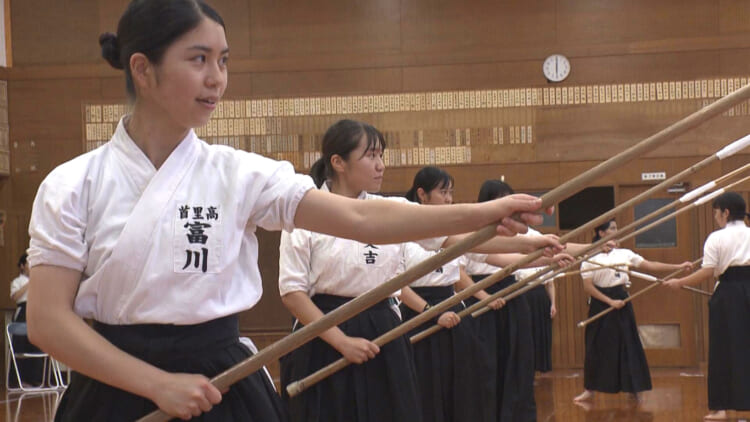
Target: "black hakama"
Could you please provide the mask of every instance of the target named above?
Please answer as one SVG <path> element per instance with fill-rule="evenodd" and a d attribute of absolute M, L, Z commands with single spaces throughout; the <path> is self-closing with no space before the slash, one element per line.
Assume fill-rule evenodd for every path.
<path fill-rule="evenodd" d="M 750 350 L 750 265 L 740 267 L 729 267 L 720 277 L 720 282 L 709 303 L 709 351 L 708 374 L 708 404 L 710 410 L 750 410 L 750 360 L 747 355 Z"/>
<path fill-rule="evenodd" d="M 434 422 L 467 422 L 496 421 L 495 408 L 477 400 L 494 382 L 494 377 L 488 373 L 488 358 L 479 344 L 479 340 L 473 327 L 463 321 L 451 329 L 444 329 L 428 337 L 413 345 L 417 376 L 422 407 L 423 420 Z M 440 286 L 438 287 L 411 287 L 415 292 L 431 305 L 435 305 L 454 295 L 453 286 Z M 402 303 L 401 310 L 404 322 L 414 317 L 418 314 Z M 437 324 L 437 317 L 411 331 L 409 337 Z M 465 308 L 459 303 L 450 310 L 457 313 Z"/>
<path fill-rule="evenodd" d="M 623 308 L 611 312 L 586 326 L 585 339 L 584 386 L 586 390 L 609 393 L 627 392 L 634 393 L 651 390 L 652 386 L 647 359 L 638 332 L 632 305 L 629 301 Z M 629 297 L 624 287 L 620 285 L 607 288 L 595 287 L 608 297 L 617 300 L 623 300 Z M 592 297 L 588 315 L 592 317 L 610 306 Z"/>
<path fill-rule="evenodd" d="M 528 291 L 525 295 L 529 304 L 532 322 L 532 331 L 534 347 L 534 366 L 536 371 L 543 372 L 549 372 L 551 368 L 552 325 L 550 314 L 551 301 L 544 286 L 540 285 Z"/>
<path fill-rule="evenodd" d="M 233 315 L 199 324 L 184 326 L 152 324 L 124 325 L 109 325 L 95 322 L 94 329 L 119 348 L 130 354 L 169 372 L 202 374 L 211 378 L 252 355 L 249 349 L 239 342 L 238 317 Z M 153 401 L 110 386 L 78 373 L 74 372 L 69 386 L 61 399 L 54 421 L 132 421 L 144 416 L 157 408 Z M 265 371 L 260 370 L 233 385 L 212 410 L 190 420 L 219 422 L 230 421 L 274 422 L 288 420 L 280 399 Z"/>
<path fill-rule="evenodd" d="M 487 312 L 480 316 L 475 322 L 481 344 L 488 356 L 497 358 L 491 361 L 494 367 L 490 370 L 496 375 L 495 390 L 490 392 L 494 396 L 485 403 L 497 403 L 497 420 L 502 421 L 525 422 L 536 421 L 536 409 L 534 393 L 534 354 L 530 310 L 526 295 L 521 295 L 509 301 L 501 310 Z M 515 276 L 512 275 L 485 289 L 486 293 L 493 294 L 516 282 Z M 486 275 L 472 275 L 474 281 L 480 281 Z M 473 297 L 466 301 L 468 305 L 478 302 Z"/>
<path fill-rule="evenodd" d="M 353 364 L 325 379 L 291 399 L 286 392 L 286 386 L 311 374 L 317 370 L 342 357 L 338 351 L 318 337 L 281 358 L 281 374 L 282 394 L 288 405 L 291 422 L 377 422 L 384 421 L 403 422 L 422 421 L 413 352 L 408 336 L 404 335 L 382 346 L 379 355 L 363 364 Z M 399 325 L 401 321 L 396 312 L 394 302 L 388 298 L 339 325 L 340 329 L 347 335 L 372 340 Z M 310 299 L 326 314 L 349 301 L 349 298 L 325 294 L 317 294 Z"/>

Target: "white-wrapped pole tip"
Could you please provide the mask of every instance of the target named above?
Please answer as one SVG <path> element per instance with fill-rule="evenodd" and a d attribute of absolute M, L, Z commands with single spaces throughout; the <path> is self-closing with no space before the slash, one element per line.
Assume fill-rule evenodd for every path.
<path fill-rule="evenodd" d="M 698 188 L 695 189 L 683 195 L 679 200 L 680 203 L 685 203 L 690 202 L 704 193 L 709 190 L 715 187 L 716 185 L 715 181 L 711 181 Z"/>
<path fill-rule="evenodd" d="M 629 274 L 633 276 L 634 277 L 653 282 L 659 282 L 659 280 L 655 277 L 651 275 L 642 273 L 635 271 L 629 271 Z"/>
<path fill-rule="evenodd" d="M 733 155 L 739 151 L 745 148 L 750 145 L 750 135 L 746 135 L 746 136 L 737 140 L 726 146 L 716 153 L 716 157 L 722 160 Z"/>
<path fill-rule="evenodd" d="M 695 202 L 694 203 L 695 206 L 698 206 L 708 202 L 709 201 L 725 192 L 726 191 L 722 188 L 721 188 L 699 199 Z"/>

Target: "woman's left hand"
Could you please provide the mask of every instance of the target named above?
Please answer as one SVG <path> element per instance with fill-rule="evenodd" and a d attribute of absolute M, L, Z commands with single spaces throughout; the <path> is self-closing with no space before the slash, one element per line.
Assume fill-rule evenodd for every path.
<path fill-rule="evenodd" d="M 456 326 L 460 322 L 460 318 L 455 312 L 449 311 L 444 313 L 439 317 L 438 322 L 439 325 L 445 328 L 452 328 Z"/>

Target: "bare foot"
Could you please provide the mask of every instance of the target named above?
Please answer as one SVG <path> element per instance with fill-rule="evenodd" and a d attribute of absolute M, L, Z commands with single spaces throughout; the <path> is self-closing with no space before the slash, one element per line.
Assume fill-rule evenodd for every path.
<path fill-rule="evenodd" d="M 574 398 L 574 402 L 578 402 L 591 400 L 593 398 L 594 394 L 592 391 L 586 390 L 584 392 Z"/>
<path fill-rule="evenodd" d="M 587 412 L 593 409 L 593 404 L 591 401 L 585 400 L 583 401 L 574 401 L 574 405 L 581 407 L 585 411 Z"/>
<path fill-rule="evenodd" d="M 633 402 L 638 403 L 642 403 L 643 399 L 643 395 L 638 393 L 631 393 L 630 396 L 630 398 Z"/>
<path fill-rule="evenodd" d="M 704 420 L 726 420 L 728 419 L 727 414 L 725 410 L 718 410 L 720 411 L 715 411 L 708 414 L 708 415 L 704 416 Z"/>

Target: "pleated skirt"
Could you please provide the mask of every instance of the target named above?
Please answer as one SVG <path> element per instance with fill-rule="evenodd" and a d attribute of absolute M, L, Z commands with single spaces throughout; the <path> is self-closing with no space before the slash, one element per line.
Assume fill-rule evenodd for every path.
<path fill-rule="evenodd" d="M 543 372 L 549 372 L 551 368 L 552 325 L 550 314 L 551 301 L 544 286 L 540 285 L 531 290 L 525 294 L 529 304 L 532 323 L 532 331 L 534 347 L 534 366 L 536 371 Z"/>
<path fill-rule="evenodd" d="M 380 354 L 363 364 L 353 364 L 325 379 L 291 399 L 286 393 L 286 386 L 311 374 L 317 370 L 342 357 L 340 353 L 321 339 L 317 338 L 281 358 L 281 373 L 282 393 L 289 410 L 291 422 L 375 422 L 384 421 L 403 422 L 422 421 L 413 351 L 408 336 L 404 335 L 380 348 Z M 372 340 L 402 323 L 391 300 L 385 300 L 342 323 L 338 327 L 349 336 Z M 312 300 L 325 314 L 347 302 L 352 298 L 323 294 L 312 296 Z M 300 324 L 294 329 L 302 328 Z"/>
<path fill-rule="evenodd" d="M 495 407 L 483 402 L 478 402 L 477 398 L 493 386 L 494 378 L 489 372 L 490 362 L 479 342 L 475 331 L 465 319 L 452 329 L 443 329 L 413 345 L 419 390 L 421 399 L 423 420 L 437 422 L 488 422 L 497 420 Z M 436 305 L 454 294 L 453 286 L 441 286 L 439 287 L 411 287 L 415 292 L 431 305 Z M 410 331 L 409 337 L 437 324 L 436 318 Z M 402 303 L 401 311 L 405 322 L 418 314 Z M 457 313 L 465 308 L 460 304 L 453 307 L 452 311 Z"/>
<path fill-rule="evenodd" d="M 526 295 L 521 295 L 511 300 L 500 310 L 487 312 L 473 321 L 485 354 L 491 357 L 492 366 L 491 371 L 495 376 L 494 391 L 488 391 L 492 396 L 487 403 L 495 403 L 497 411 L 497 420 L 502 421 L 523 422 L 536 421 L 536 407 L 534 393 L 534 351 L 530 311 Z M 511 275 L 486 289 L 489 294 L 495 293 L 516 282 L 515 277 Z M 485 277 L 484 275 L 473 275 L 473 280 L 478 281 Z M 466 301 L 467 306 L 477 302 L 473 297 Z"/>
<path fill-rule="evenodd" d="M 169 372 L 202 374 L 210 378 L 252 355 L 249 349 L 239 342 L 238 317 L 233 315 L 195 325 L 182 326 L 151 324 L 127 325 L 109 325 L 96 322 L 93 328 L 117 347 L 134 356 Z M 97 381 L 74 371 L 70 384 L 61 400 L 54 421 L 78 422 L 83 421 L 133 421 L 157 409 L 156 405 L 147 399 Z M 233 385 L 223 396 L 221 402 L 213 407 L 211 411 L 190 420 L 218 422 L 229 421 L 274 422 L 287 420 L 286 413 L 279 397 L 265 372 L 260 370 Z"/>
<path fill-rule="evenodd" d="M 586 390 L 610 393 L 626 392 L 633 393 L 650 390 L 652 387 L 649 369 L 644 350 L 638 332 L 632 305 L 629 301 L 623 308 L 611 312 L 586 326 L 585 338 L 584 385 Z M 609 298 L 623 300 L 629 296 L 622 285 L 606 288 L 595 287 Z M 588 315 L 593 316 L 607 308 L 607 304 L 592 297 Z"/>
<path fill-rule="evenodd" d="M 750 410 L 750 266 L 730 267 L 720 277 L 720 282 L 709 303 L 709 351 L 708 374 L 708 402 L 710 410 Z"/>

